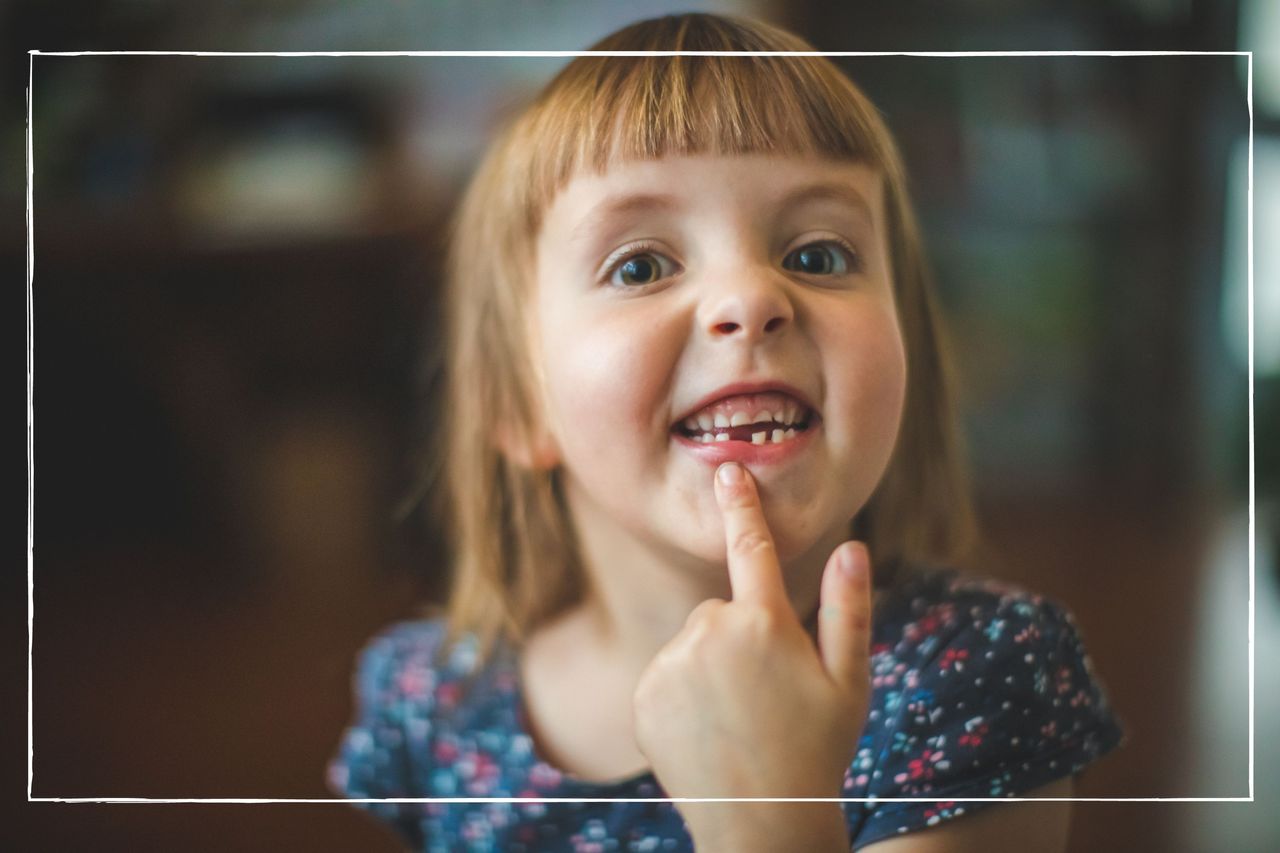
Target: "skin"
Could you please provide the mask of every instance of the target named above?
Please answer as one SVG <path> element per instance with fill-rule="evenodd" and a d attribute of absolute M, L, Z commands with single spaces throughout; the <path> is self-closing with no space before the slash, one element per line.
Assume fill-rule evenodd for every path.
<path fill-rule="evenodd" d="M 530 717 L 541 754 L 581 776 L 606 780 L 651 768 L 671 797 L 837 797 L 867 712 L 871 569 L 862 544 L 845 542 L 848 525 L 884 473 L 896 440 L 905 392 L 906 367 L 889 266 L 881 175 L 859 164 L 756 155 L 677 157 L 612 165 L 604 175 L 577 174 L 549 206 L 537 241 L 534 340 L 545 424 L 535 447 L 515 450 L 540 465 L 563 467 L 565 492 L 589 576 L 585 604 L 532 635 L 521 663 Z M 822 418 L 804 449 L 780 462 L 744 465 L 737 485 L 720 483 L 714 466 L 676 442 L 670 427 L 708 394 L 732 382 L 779 378 L 801 389 Z M 699 850 L 849 849 L 840 807 L 832 803 L 678 803 Z M 619 273 L 619 254 L 643 251 L 655 279 L 638 287 Z M 791 262 L 802 247 L 829 255 L 830 269 L 801 271 Z M 842 191 L 783 204 L 794 190 L 819 184 Z M 587 683 L 601 699 L 593 708 L 566 715 Z M 638 195 L 661 196 L 663 203 L 610 207 L 611 202 Z M 802 627 L 822 599 L 816 637 Z"/>
<path fill-rule="evenodd" d="M 833 552 L 823 572 L 817 650 L 789 604 L 776 552 L 751 475 L 736 463 L 725 463 L 715 478 L 715 493 L 724 516 L 733 600 L 708 599 L 691 612 L 683 629 L 658 654 L 643 675 L 634 695 L 638 743 L 671 797 L 836 797 L 865 721 L 870 691 L 868 651 L 871 619 L 870 562 L 862 543 L 846 542 Z M 780 849 L 837 849 L 846 844 L 842 812 L 829 804 L 752 804 L 730 809 L 719 803 L 686 803 L 679 806 L 699 849 L 759 849 L 766 840 L 776 838 Z M 761 748 L 762 744 L 786 743 L 786 749 Z"/>
<path fill-rule="evenodd" d="M 723 520 L 712 489 L 713 467 L 678 446 L 669 428 L 707 394 L 734 381 L 780 378 L 803 390 L 822 417 L 820 433 L 805 453 L 784 465 L 753 469 L 793 603 L 799 612 L 813 612 L 822 567 L 883 474 L 896 440 L 905 392 L 905 355 L 891 286 L 880 176 L 867 166 L 783 157 L 699 157 L 615 164 L 603 175 L 579 174 L 549 206 L 537 242 L 535 351 L 539 353 L 547 437 L 538 458 L 563 466 L 566 494 L 592 576 L 603 630 L 646 663 L 702 599 L 729 596 Z M 837 237 L 856 248 L 860 267 L 845 275 L 815 275 L 783 269 L 783 259 L 797 248 Z M 611 284 L 602 268 L 610 257 L 646 240 L 667 274 L 646 289 Z M 817 199 L 785 210 L 778 201 L 790 191 L 815 183 L 836 184 L 858 195 L 859 204 Z M 671 207 L 601 214 L 600 205 L 633 194 L 669 195 Z"/>

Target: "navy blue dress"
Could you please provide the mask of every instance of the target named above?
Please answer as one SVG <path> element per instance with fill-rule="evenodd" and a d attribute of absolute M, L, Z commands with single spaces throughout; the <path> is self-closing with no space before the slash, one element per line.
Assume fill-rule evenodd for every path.
<path fill-rule="evenodd" d="M 920 571 L 886 594 L 876 608 L 872 643 L 873 694 L 859 749 L 845 777 L 842 796 L 873 801 L 843 803 L 852 849 L 954 818 L 987 805 L 964 798 L 1017 796 L 1078 771 L 1122 742 L 1122 732 L 1098 683 L 1069 614 L 1056 604 L 1018 589 L 950 571 Z M 374 639 L 361 654 L 356 677 L 357 715 L 328 771 L 331 788 L 352 798 L 519 797 L 564 800 L 595 798 L 662 798 L 668 796 L 651 773 L 605 784 L 574 779 L 539 758 L 525 723 L 516 656 L 501 645 L 486 668 L 477 670 L 476 644 L 468 637 L 449 650 L 443 667 L 432 663 L 444 631 L 441 621 L 429 620 L 398 624 Z M 374 803 L 361 805 L 393 825 L 413 849 L 428 851 L 567 851 L 589 853 L 693 850 L 686 827 L 673 803 L 539 802 L 535 803 Z M 876 802 L 890 797 L 920 797 L 914 802 Z"/>

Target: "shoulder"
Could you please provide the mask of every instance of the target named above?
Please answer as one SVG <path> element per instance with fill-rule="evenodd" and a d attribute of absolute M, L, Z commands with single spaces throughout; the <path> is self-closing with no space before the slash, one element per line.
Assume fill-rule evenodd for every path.
<path fill-rule="evenodd" d="M 447 625 L 441 618 L 395 623 L 370 639 L 358 653 L 353 681 L 355 714 L 343 737 L 338 754 L 329 769 L 330 786 L 350 797 L 416 796 L 421 787 L 421 775 L 441 714 L 452 710 L 465 679 L 477 669 L 476 644 L 467 636 L 447 645 Z"/>
<path fill-rule="evenodd" d="M 360 655 L 362 660 L 402 659 L 423 654 L 434 654 L 444 643 L 447 632 L 447 624 L 442 617 L 398 622 L 383 629 L 367 641 Z"/>
<path fill-rule="evenodd" d="M 955 569 L 927 568 L 919 569 L 885 594 L 883 605 L 884 616 L 888 621 L 904 626 L 908 640 L 918 634 L 930 634 L 961 626 L 968 620 L 996 617 L 1013 617 L 1017 619 L 1055 618 L 1065 611 L 1057 604 L 1035 593 L 1013 584 L 982 576 L 963 573 Z"/>
<path fill-rule="evenodd" d="M 358 654 L 354 682 L 355 693 L 362 712 L 366 716 L 380 709 L 384 712 L 394 711 L 396 716 L 422 716 L 437 709 L 448 710 L 456 706 L 472 680 L 482 670 L 478 644 L 472 634 L 464 634 L 450 640 L 447 623 L 442 617 L 395 623 L 369 640 Z"/>
<path fill-rule="evenodd" d="M 1122 734 L 1069 611 L 1059 603 L 1019 587 L 950 570 L 931 570 L 918 573 L 887 594 L 877 614 L 872 653 L 873 694 L 858 775 L 873 798 L 922 797 L 931 801 L 882 804 L 863 813 L 861 843 L 936 823 L 983 806 L 953 803 L 959 799 L 1020 796 L 1075 773 L 1120 743 Z"/>
<path fill-rule="evenodd" d="M 1059 716 L 1094 709 L 1106 717 L 1105 697 L 1071 613 L 1062 604 L 1016 586 L 949 570 L 934 570 L 910 579 L 887 602 L 873 648 L 873 675 L 901 674 L 898 685 L 906 702 L 929 706 L 930 716 L 965 715 L 988 722 L 1015 714 L 1026 718 Z M 916 723 L 915 715 L 899 714 L 899 724 Z M 1059 737 L 1066 735 L 1049 726 Z"/>
<path fill-rule="evenodd" d="M 1075 622 L 1068 609 L 1056 602 L 1012 584 L 944 569 L 930 569 L 918 573 L 887 594 L 877 614 L 873 653 L 925 672 L 933 671 L 944 677 L 1002 664 L 1007 657 L 1045 654 L 1064 645 L 1084 656 Z"/>
<path fill-rule="evenodd" d="M 425 671 L 433 669 L 442 650 L 447 631 L 445 622 L 440 618 L 396 623 L 386 628 L 370 639 L 359 652 L 357 660 L 357 686 L 363 694 L 366 688 L 387 687 L 389 679 L 408 670 Z"/>

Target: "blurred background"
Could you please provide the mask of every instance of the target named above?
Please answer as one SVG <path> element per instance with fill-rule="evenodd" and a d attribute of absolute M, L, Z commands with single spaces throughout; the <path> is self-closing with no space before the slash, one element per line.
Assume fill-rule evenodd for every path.
<path fill-rule="evenodd" d="M 491 130 L 566 63 L 566 58 L 35 56 L 32 88 L 34 281 L 28 311 L 33 389 L 32 794 L 55 797 L 328 797 L 323 769 L 350 714 L 350 679 L 356 651 L 374 631 L 444 593 L 444 530 L 409 507 L 434 411 L 440 258 L 446 220 Z M 1280 795 L 1277 542 L 1280 326 L 1276 236 L 1280 231 L 1280 59 L 1280 6 L 1268 0 L 1121 0 L 1107 4 L 908 0 L 874 10 L 828 0 L 663 3 L 647 4 L 643 15 L 700 9 L 758 16 L 795 30 L 822 50 L 1253 50 L 1255 127 L 1256 693 L 1257 745 L 1249 761 L 1248 122 L 1244 59 L 1211 56 L 958 58 L 876 57 L 839 60 L 882 110 L 904 151 L 961 367 L 966 425 L 993 574 L 1057 598 L 1071 608 L 1130 739 L 1077 780 L 1079 797 L 1231 797 Z M 0 6 L 7 80 L 28 79 L 28 50 L 576 50 L 641 15 L 627 4 L 562 0 L 522 3 L 295 0 L 181 6 L 150 0 Z M 349 805 L 157 806 L 26 804 L 19 849 L 396 850 L 393 839 Z M 1079 803 L 1072 851 L 1280 850 L 1280 824 L 1258 804 Z M 1 125 L 9 156 L 0 191 L 15 211 L 22 205 L 26 104 L 10 98 Z M 6 656 L 12 789 L 18 796 L 26 660 Z M 22 648 L 20 573 L 12 573 L 10 649 Z M 0 247 L 15 272 L 27 251 L 15 228 Z"/>

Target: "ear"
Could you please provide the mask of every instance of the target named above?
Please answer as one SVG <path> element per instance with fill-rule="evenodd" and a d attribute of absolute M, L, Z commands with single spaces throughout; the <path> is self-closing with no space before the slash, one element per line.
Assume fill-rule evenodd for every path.
<path fill-rule="evenodd" d="M 553 438 L 543 430 L 538 430 L 534 436 L 525 441 L 505 425 L 496 426 L 492 435 L 492 441 L 502 455 L 517 466 L 537 471 L 549 470 L 559 465 L 561 460 L 559 450 Z"/>

